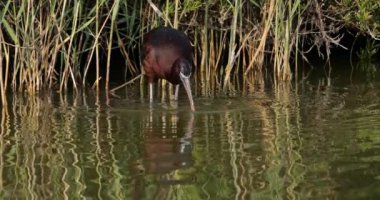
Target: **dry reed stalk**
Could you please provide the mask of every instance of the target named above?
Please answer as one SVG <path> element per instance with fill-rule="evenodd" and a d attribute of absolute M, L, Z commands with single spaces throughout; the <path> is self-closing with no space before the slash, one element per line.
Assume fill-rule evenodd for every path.
<path fill-rule="evenodd" d="M 269 32 L 271 27 L 271 23 L 273 19 L 274 13 L 274 9 L 276 2 L 276 0 L 270 0 L 270 1 L 266 3 L 264 7 L 268 7 L 268 9 L 264 8 L 263 19 L 264 28 L 263 29 L 258 47 L 256 49 L 254 55 L 249 59 L 251 60 L 249 64 L 244 73 L 246 77 L 247 76 L 250 70 L 254 67 L 257 62 L 260 67 L 262 65 L 263 55 L 264 50 L 265 52 L 265 47 Z"/>
<path fill-rule="evenodd" d="M 64 66 L 65 68 L 63 72 L 60 86 L 60 90 L 61 92 L 64 88 L 66 90 L 69 77 L 69 75 L 72 79 L 73 86 L 76 91 L 78 90 L 76 84 L 76 80 L 74 76 L 70 58 L 72 58 L 72 49 L 75 36 L 77 28 L 78 28 L 78 17 L 80 9 L 80 3 L 77 1 L 75 1 L 74 8 L 74 14 L 72 20 L 72 28 L 70 36 L 69 43 L 67 50 L 66 54 L 65 52 L 66 60 L 66 65 Z"/>
<path fill-rule="evenodd" d="M 3 81 L 5 81 L 3 77 L 3 59 L 3 48 L 4 47 L 0 46 L 0 83 L 1 97 L 1 101 L 3 106 L 5 106 L 7 105 L 6 94 L 6 83 Z M 3 38 L 0 30 L 0 42 L 2 42 Z"/>
<path fill-rule="evenodd" d="M 235 45 L 236 40 L 237 28 L 237 22 L 238 16 L 241 11 L 241 2 L 242 1 L 238 0 L 233 1 L 235 2 L 233 9 L 233 18 L 231 23 L 230 36 L 228 52 L 228 62 L 225 70 L 224 79 L 223 88 L 227 88 L 225 87 L 230 84 L 231 72 L 235 64 L 236 48 L 236 43 Z"/>
<path fill-rule="evenodd" d="M 106 74 L 106 78 L 105 89 L 107 93 L 109 90 L 109 76 L 110 70 L 111 54 L 113 38 L 113 35 L 115 30 L 116 18 L 119 12 L 120 0 L 116 0 L 112 6 L 111 11 L 112 11 L 111 24 L 111 28 L 109 34 L 108 48 L 107 55 L 107 59 Z"/>
<path fill-rule="evenodd" d="M 10 47 L 5 44 L 4 36 L 2 31 L 0 29 L 0 88 L 2 99 L 2 104 L 5 105 L 7 104 L 6 98 L 6 94 L 8 82 L 8 78 L 10 63 Z M 4 63 L 5 65 L 5 71 L 4 68 Z M 5 62 L 2 60 L 5 59 Z"/>
<path fill-rule="evenodd" d="M 99 39 L 100 38 L 96 37 L 94 42 L 95 48 L 96 69 L 96 81 L 94 82 L 93 87 L 95 86 L 97 94 L 99 94 L 99 88 L 100 72 L 100 68 L 99 45 Z M 101 31 L 99 31 L 100 17 L 100 11 L 99 0 L 96 0 L 96 15 L 95 21 L 96 25 L 95 26 L 95 35 L 98 36 L 99 36 Z"/>
<path fill-rule="evenodd" d="M 210 65 L 209 64 L 210 61 L 209 56 L 209 51 L 208 53 L 209 45 L 208 36 L 209 32 L 208 29 L 209 29 L 208 25 L 209 9 L 209 3 L 206 4 L 205 13 L 204 26 L 200 32 L 201 32 L 200 37 L 201 37 L 200 42 L 201 40 L 201 58 L 199 70 L 200 80 L 203 86 L 205 86 L 206 87 L 202 87 L 202 94 L 204 95 L 206 94 L 206 90 L 207 84 L 203 84 L 206 83 L 207 83 L 207 74 L 205 73 L 208 69 Z"/>

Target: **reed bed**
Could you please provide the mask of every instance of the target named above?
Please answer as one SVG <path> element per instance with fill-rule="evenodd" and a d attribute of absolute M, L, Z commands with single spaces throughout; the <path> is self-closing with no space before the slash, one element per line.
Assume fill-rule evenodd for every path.
<path fill-rule="evenodd" d="M 6 104 L 6 91 L 13 91 L 34 94 L 44 89 L 63 91 L 70 89 L 77 90 L 89 86 L 99 92 L 102 85 L 106 91 L 110 91 L 110 75 L 116 69 L 123 68 L 126 79 L 131 79 L 141 74 L 138 52 L 142 34 L 157 26 L 169 26 L 183 30 L 187 33 L 193 42 L 195 52 L 196 82 L 205 85 L 204 95 L 214 88 L 231 88 L 237 81 L 246 84 L 263 84 L 268 71 L 273 73 L 272 79 L 274 83 L 292 80 L 296 76 L 298 56 L 306 60 L 308 49 L 317 48 L 321 56 L 328 59 L 332 47 L 341 45 L 339 31 L 344 27 L 353 27 L 358 33 L 367 35 L 377 41 L 380 34 L 378 16 L 375 11 L 380 8 L 380 3 L 374 0 L 366 0 L 366 3 L 332 2 L 321 4 L 317 1 L 285 0 L 243 1 L 209 0 L 141 1 L 135 0 L 117 1 L 98 0 L 94 1 L 82 0 L 67 1 L 45 0 L 34 1 L 24 0 L 7 0 L 0 3 L 0 86 L 3 104 Z M 113 50 L 119 51 L 125 61 L 124 66 L 115 66 L 112 61 Z M 342 12 L 346 7 L 358 12 Z"/>

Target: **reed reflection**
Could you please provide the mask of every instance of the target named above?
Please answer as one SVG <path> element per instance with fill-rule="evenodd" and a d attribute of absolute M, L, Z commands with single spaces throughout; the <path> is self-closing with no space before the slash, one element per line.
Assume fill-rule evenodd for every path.
<path fill-rule="evenodd" d="M 8 109 L 2 109 L 1 117 L 0 158 L 1 163 L 0 167 L 1 175 L 0 188 L 3 193 L 0 198 L 9 199 L 62 199 L 81 198 L 98 193 L 98 199 L 107 199 L 111 196 L 121 196 L 119 190 L 117 181 L 121 179 L 117 170 L 119 166 L 103 164 L 117 159 L 111 156 L 117 152 L 112 148 L 112 136 L 104 134 L 105 130 L 113 130 L 110 124 L 98 123 L 112 117 L 111 113 L 102 113 L 88 107 L 94 107 L 95 101 L 91 98 L 85 98 L 90 104 L 84 103 L 80 95 L 56 95 L 46 94 L 42 96 L 25 97 L 14 95 L 8 105 Z M 105 149 L 94 154 L 93 149 Z M 103 140 L 111 141 L 107 143 L 96 143 Z M 107 184 L 102 183 L 103 179 L 108 180 Z M 97 168 L 93 165 L 101 167 Z"/>
<path fill-rule="evenodd" d="M 341 91 L 330 87 L 298 87 L 294 90 L 286 84 L 269 91 L 255 91 L 255 98 L 198 98 L 199 109 L 195 114 L 174 104 L 156 103 L 149 111 L 148 104 L 126 99 L 113 99 L 105 106 L 102 99 L 91 95 L 48 95 L 38 98 L 16 96 L 9 100 L 8 109 L 2 109 L 0 123 L 0 199 L 84 199 L 88 198 L 105 199 L 252 199 L 263 199 L 284 198 L 288 199 L 319 198 L 333 198 L 348 194 L 346 189 L 351 184 L 369 197 L 377 195 L 375 189 L 379 170 L 376 165 L 378 158 L 377 150 L 379 138 L 380 94 L 378 87 L 364 85 Z"/>

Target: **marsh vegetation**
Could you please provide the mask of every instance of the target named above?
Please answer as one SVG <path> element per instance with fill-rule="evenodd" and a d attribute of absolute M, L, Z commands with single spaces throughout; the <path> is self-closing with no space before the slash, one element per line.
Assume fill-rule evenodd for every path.
<path fill-rule="evenodd" d="M 139 55 L 142 34 L 156 26 L 170 26 L 185 31 L 193 42 L 196 64 L 195 83 L 201 83 L 211 90 L 218 88 L 235 89 L 254 84 L 263 85 L 266 79 L 273 83 L 295 80 L 299 77 L 298 72 L 299 62 L 308 61 L 310 52 L 316 52 L 320 59 L 328 63 L 332 51 L 337 48 L 348 49 L 355 57 L 357 52 L 361 52 L 359 58 L 371 59 L 379 50 L 380 25 L 380 3 L 376 0 L 355 1 L 351 0 L 332 1 L 272 0 L 251 0 L 247 1 L 209 0 L 140 1 L 136 0 L 120 1 L 98 0 L 94 1 L 78 0 L 71 1 L 43 0 L 34 1 L 24 0 L 6 0 L 0 2 L 0 85 L 3 105 L 6 103 L 6 91 L 34 94 L 44 89 L 63 91 L 70 89 L 77 91 L 81 88 L 92 88 L 99 92 L 103 87 L 105 91 L 110 91 L 111 74 L 122 73 L 126 82 L 141 74 Z M 363 35 L 370 45 L 365 46 L 364 50 L 354 49 L 355 39 Z M 342 44 L 341 39 L 348 35 L 352 35 L 354 39 L 348 43 Z M 115 64 L 113 55 L 116 51 L 123 61 Z"/>

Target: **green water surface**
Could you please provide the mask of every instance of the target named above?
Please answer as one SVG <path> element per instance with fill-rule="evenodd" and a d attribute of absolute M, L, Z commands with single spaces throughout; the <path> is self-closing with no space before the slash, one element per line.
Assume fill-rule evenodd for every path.
<path fill-rule="evenodd" d="M 348 69 L 346 73 L 332 74 L 331 80 L 324 78 L 310 79 L 286 85 L 258 87 L 247 92 L 237 92 L 233 94 L 202 93 L 202 88 L 195 89 L 196 112 L 191 113 L 185 93 L 181 92 L 179 102 L 157 99 L 152 105 L 134 92 L 120 93 L 107 99 L 102 96 L 97 98 L 92 93 L 67 95 L 46 94 L 35 97 L 20 97 L 16 95 L 9 97 L 8 108 L 2 108 L 0 143 L 0 199 L 7 199 L 218 199 L 380 199 L 380 85 L 379 76 L 357 73 L 353 77 Z"/>

